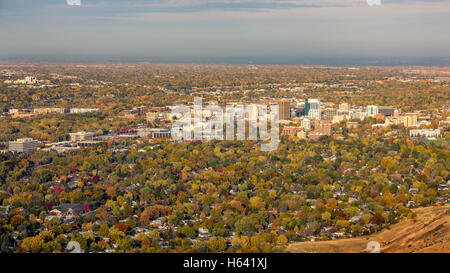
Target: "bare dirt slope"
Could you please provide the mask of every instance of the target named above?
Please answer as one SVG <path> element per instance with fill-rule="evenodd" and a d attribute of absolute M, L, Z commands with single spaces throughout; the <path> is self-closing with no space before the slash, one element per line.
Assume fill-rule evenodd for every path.
<path fill-rule="evenodd" d="M 430 253 L 441 252 L 450 253 L 450 206 L 418 208 L 414 210 L 417 215 L 417 219 L 413 220 L 409 219 L 404 219 L 390 228 L 368 236 L 330 241 L 308 242 L 301 242 L 289 244 L 286 251 L 297 253 L 303 253 L 307 252 L 316 253 L 348 253 L 371 252 L 366 249 L 368 242 L 375 241 L 379 243 L 381 247 L 381 252 L 392 253 L 409 253 L 413 252 L 424 253 Z"/>

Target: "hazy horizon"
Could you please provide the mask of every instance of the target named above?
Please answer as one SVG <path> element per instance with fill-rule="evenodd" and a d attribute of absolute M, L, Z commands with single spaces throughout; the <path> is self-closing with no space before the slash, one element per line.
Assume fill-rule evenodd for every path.
<path fill-rule="evenodd" d="M 99 56 L 95 56 L 14 56 L 4 58 L 0 57 L 0 62 L 25 63 L 84 63 L 101 64 L 140 63 L 169 64 L 207 64 L 242 65 L 246 64 L 263 65 L 314 65 L 337 66 L 443 66 L 441 67 L 450 66 L 450 57 L 435 58 L 431 57 L 374 57 L 370 58 L 364 57 L 302 57 L 280 56 L 265 57 L 263 56 L 226 56 L 222 57 L 206 56 L 199 57 L 189 56 L 171 56 L 149 57 L 143 56 L 139 57 L 129 57 Z"/>
<path fill-rule="evenodd" d="M 69 6 L 65 0 L 0 0 L 0 60 L 77 61 L 85 59 L 89 61 L 138 61 L 220 63 L 323 63 L 413 64 L 448 65 L 450 57 L 450 36 L 447 29 L 450 24 L 450 1 L 446 0 L 389 0 L 381 0 L 381 6 L 369 6 L 366 0 L 219 0 L 153 0 L 149 1 L 135 0 L 123 1 L 81 0 L 81 5 Z"/>

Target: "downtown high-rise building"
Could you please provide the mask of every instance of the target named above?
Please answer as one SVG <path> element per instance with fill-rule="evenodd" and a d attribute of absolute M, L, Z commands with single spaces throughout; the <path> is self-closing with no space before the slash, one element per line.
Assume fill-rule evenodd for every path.
<path fill-rule="evenodd" d="M 333 117 L 337 115 L 337 109 L 333 108 L 326 108 L 324 112 L 324 117 L 322 117 L 326 120 L 333 120 Z"/>
<path fill-rule="evenodd" d="M 418 117 L 416 113 L 406 113 L 403 117 L 403 122 L 405 127 L 416 127 L 417 125 Z"/>
<path fill-rule="evenodd" d="M 291 116 L 290 101 L 288 100 L 281 100 L 278 102 L 279 108 L 279 119 L 282 120 L 289 120 Z"/>
<path fill-rule="evenodd" d="M 321 112 L 320 105 L 320 101 L 316 99 L 305 99 L 305 116 L 306 116 L 311 119 L 320 120 L 321 118 Z"/>
<path fill-rule="evenodd" d="M 319 133 L 330 136 L 332 135 L 332 125 L 330 121 L 320 121 L 316 129 Z"/>

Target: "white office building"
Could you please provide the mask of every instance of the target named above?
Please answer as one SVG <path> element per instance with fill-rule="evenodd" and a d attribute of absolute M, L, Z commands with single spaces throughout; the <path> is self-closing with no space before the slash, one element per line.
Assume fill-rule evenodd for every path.
<path fill-rule="evenodd" d="M 301 127 L 306 131 L 312 130 L 311 129 L 311 123 L 310 119 L 306 118 L 304 118 L 301 123 Z"/>
<path fill-rule="evenodd" d="M 137 135 L 142 138 L 146 139 L 147 138 L 153 139 L 162 138 L 169 138 L 171 137 L 171 133 L 169 129 L 161 128 L 141 128 L 137 130 Z"/>
<path fill-rule="evenodd" d="M 369 117 L 373 117 L 379 113 L 379 109 L 378 106 L 372 105 L 368 105 L 370 106 L 367 106 L 366 110 L 367 114 Z"/>
<path fill-rule="evenodd" d="M 87 132 L 81 131 L 83 132 L 71 133 L 70 134 L 70 138 L 72 142 L 87 141 L 93 141 L 94 135 L 95 134 L 91 132 Z"/>
<path fill-rule="evenodd" d="M 16 153 L 28 153 L 34 150 L 38 147 L 38 141 L 31 138 L 22 138 L 15 141 L 13 141 L 9 142 L 9 151 Z"/>
<path fill-rule="evenodd" d="M 441 130 L 439 129 L 434 129 L 436 130 L 430 129 L 412 129 L 414 130 L 410 130 L 410 137 L 421 137 L 425 139 L 431 140 L 439 138 L 441 135 Z"/>

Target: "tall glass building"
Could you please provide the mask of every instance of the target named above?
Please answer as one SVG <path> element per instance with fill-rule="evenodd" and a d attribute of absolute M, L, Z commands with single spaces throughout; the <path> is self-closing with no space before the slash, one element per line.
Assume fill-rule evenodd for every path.
<path fill-rule="evenodd" d="M 320 105 L 320 101 L 316 99 L 305 99 L 305 116 L 307 116 L 309 118 L 319 120 L 321 119 L 321 112 Z"/>

